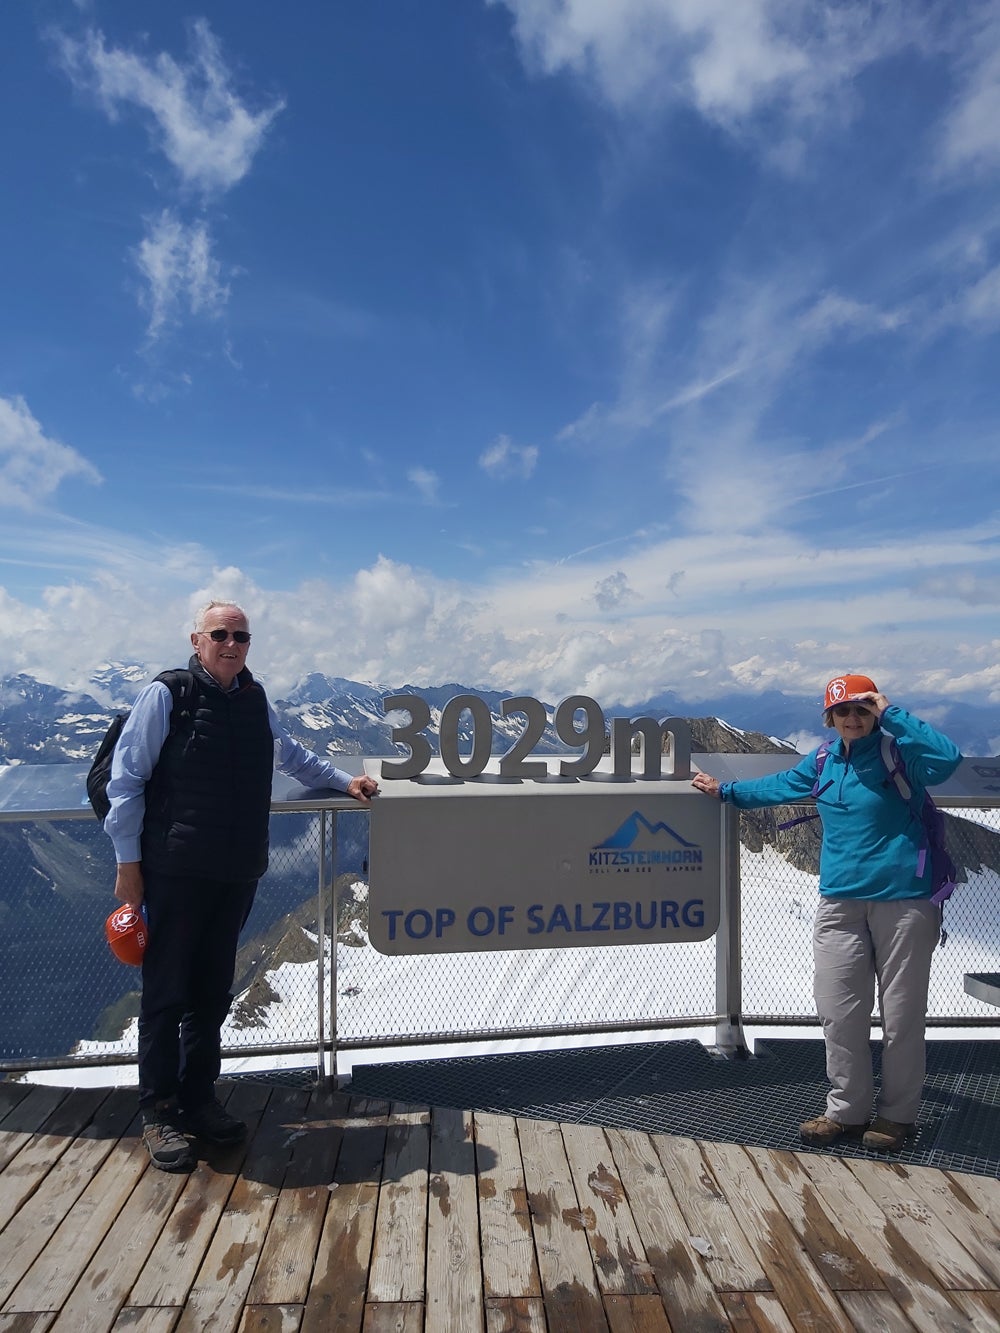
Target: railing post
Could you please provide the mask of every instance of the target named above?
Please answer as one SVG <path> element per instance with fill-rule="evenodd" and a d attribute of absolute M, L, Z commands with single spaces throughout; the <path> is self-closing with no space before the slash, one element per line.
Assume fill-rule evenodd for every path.
<path fill-rule="evenodd" d="M 329 1008 L 330 1018 L 330 1075 L 336 1088 L 338 1078 L 337 1058 L 338 1054 L 337 1004 L 338 990 L 338 935 L 339 897 L 337 883 L 337 811 L 331 812 L 330 851 L 329 858 L 331 873 L 330 992 Z"/>
<path fill-rule="evenodd" d="M 730 805 L 722 804 L 721 839 L 722 880 L 719 929 L 716 938 L 716 1012 L 719 1017 L 716 1028 L 716 1049 L 731 1059 L 749 1056 L 742 1024 L 741 895 L 739 821 L 739 811 Z"/>
<path fill-rule="evenodd" d="M 318 954 L 317 977 L 317 1079 L 321 1085 L 327 1076 L 325 1049 L 325 960 L 326 950 L 325 927 L 326 891 L 326 840 L 327 810 L 319 810 L 319 842 L 317 908 L 317 940 Z"/>

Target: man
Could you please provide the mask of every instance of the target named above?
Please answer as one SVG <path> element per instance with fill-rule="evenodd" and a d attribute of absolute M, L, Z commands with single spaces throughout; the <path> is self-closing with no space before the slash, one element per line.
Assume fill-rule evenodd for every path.
<path fill-rule="evenodd" d="M 309 788 L 337 788 L 366 805 L 379 786 L 371 777 L 351 777 L 289 737 L 245 664 L 251 636 L 246 613 L 236 604 L 213 600 L 196 615 L 189 666 L 193 690 L 175 716 L 174 694 L 168 684 L 155 680 L 141 692 L 116 744 L 108 790 L 111 808 L 103 826 L 113 841 L 118 864 L 114 896 L 137 909 L 145 904 L 150 938 L 143 961 L 138 1047 L 139 1092 L 144 1142 L 155 1167 L 173 1172 L 189 1168 L 194 1159 L 185 1131 L 216 1145 L 239 1143 L 247 1128 L 216 1101 L 215 1084 L 220 1072 L 221 1027 L 230 1007 L 238 938 L 253 903 L 257 883 L 267 866 L 271 782 L 273 766 Z"/>

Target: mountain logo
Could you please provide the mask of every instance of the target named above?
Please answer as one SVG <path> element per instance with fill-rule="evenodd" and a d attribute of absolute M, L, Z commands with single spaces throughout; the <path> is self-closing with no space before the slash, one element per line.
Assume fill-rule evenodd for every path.
<path fill-rule="evenodd" d="M 654 867 L 670 870 L 697 870 L 702 867 L 703 853 L 700 845 L 685 838 L 662 820 L 651 821 L 640 810 L 635 810 L 604 839 L 592 847 L 589 854 L 589 866 L 592 872 L 605 872 L 609 870 L 647 872 Z"/>

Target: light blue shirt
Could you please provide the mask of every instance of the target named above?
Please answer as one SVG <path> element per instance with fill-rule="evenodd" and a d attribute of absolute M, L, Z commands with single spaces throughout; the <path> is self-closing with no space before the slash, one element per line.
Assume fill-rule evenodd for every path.
<path fill-rule="evenodd" d="M 169 732 L 173 700 L 169 686 L 155 680 L 140 693 L 120 735 L 113 754 L 111 773 L 107 788 L 110 810 L 104 822 L 104 829 L 112 839 L 118 864 L 141 861 L 141 839 L 145 809 L 145 790 Z M 287 734 L 268 701 L 268 716 L 274 743 L 275 768 L 307 788 L 330 788 L 346 792 L 352 780 L 351 776 L 306 748 Z"/>

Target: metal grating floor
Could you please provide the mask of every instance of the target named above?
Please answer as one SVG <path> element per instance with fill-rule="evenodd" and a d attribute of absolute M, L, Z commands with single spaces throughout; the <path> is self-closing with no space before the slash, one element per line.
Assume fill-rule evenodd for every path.
<path fill-rule="evenodd" d="M 409 1063 L 354 1065 L 349 1091 L 358 1096 L 680 1135 L 689 1137 L 803 1151 L 797 1125 L 825 1109 L 825 1054 L 821 1039 L 773 1039 L 758 1044 L 756 1057 L 729 1061 L 713 1055 L 697 1040 L 442 1059 Z M 1000 1178 L 1000 1041 L 930 1041 L 927 1045 L 927 1078 L 917 1135 L 891 1160 Z M 857 1144 L 842 1143 L 824 1151 L 847 1157 L 876 1157 Z M 877 1079 L 879 1074 L 881 1043 L 871 1044 Z"/>

